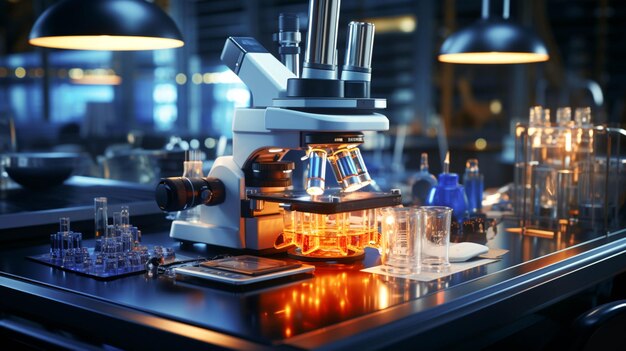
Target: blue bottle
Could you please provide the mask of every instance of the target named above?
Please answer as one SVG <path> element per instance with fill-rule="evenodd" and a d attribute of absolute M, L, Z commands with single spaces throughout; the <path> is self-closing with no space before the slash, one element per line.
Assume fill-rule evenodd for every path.
<path fill-rule="evenodd" d="M 447 153 L 444 163 L 444 172 L 438 175 L 438 184 L 436 187 L 432 188 L 427 199 L 427 205 L 436 206 L 446 206 L 453 209 L 452 215 L 455 220 L 460 223 L 468 216 L 468 200 L 463 185 L 459 184 L 459 179 L 458 174 L 449 172 L 449 153 Z"/>
<path fill-rule="evenodd" d="M 465 172 L 463 178 L 463 183 L 468 201 L 468 209 L 471 214 L 479 213 L 482 208 L 482 202 L 484 187 L 484 176 L 479 171 L 478 160 L 473 158 L 467 160 Z"/>
<path fill-rule="evenodd" d="M 428 153 L 421 153 L 420 166 L 419 171 L 409 178 L 408 182 L 411 189 L 411 205 L 421 205 L 426 204 L 426 200 L 431 189 L 437 185 L 437 178 L 429 172 Z"/>

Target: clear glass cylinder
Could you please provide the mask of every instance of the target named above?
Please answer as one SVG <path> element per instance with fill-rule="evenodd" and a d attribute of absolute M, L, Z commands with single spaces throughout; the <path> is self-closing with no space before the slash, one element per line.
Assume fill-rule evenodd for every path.
<path fill-rule="evenodd" d="M 381 257 L 381 262 L 385 271 L 397 274 L 410 274 L 420 272 L 421 250 L 420 221 L 421 221 L 419 209 L 414 207 L 395 207 L 384 210 L 382 214 L 381 225 L 382 238 Z"/>
<path fill-rule="evenodd" d="M 556 199 L 557 211 L 556 215 L 558 219 L 568 219 L 574 216 L 578 206 L 577 203 L 577 187 L 575 182 L 576 176 L 576 172 L 569 170 L 559 170 L 557 173 Z"/>
<path fill-rule="evenodd" d="M 449 251 L 452 213 L 452 209 L 444 206 L 424 206 L 419 208 L 420 216 L 419 231 L 421 239 L 421 269 L 424 271 L 439 272 L 443 272 L 448 270 L 450 266 L 449 257 Z"/>
<path fill-rule="evenodd" d="M 182 177 L 185 178 L 200 178 L 204 177 L 202 168 L 203 162 L 195 159 L 197 158 L 192 156 L 192 160 L 188 161 L 184 161 L 184 171 Z M 199 222 L 201 214 L 201 206 L 196 206 L 186 210 L 177 212 L 176 219 L 191 222 Z"/>
<path fill-rule="evenodd" d="M 121 225 L 121 212 L 114 212 L 113 215 L 113 225 L 115 228 L 119 228 Z"/>
<path fill-rule="evenodd" d="M 122 204 L 120 213 L 121 215 L 121 225 L 124 227 L 128 227 L 130 226 L 129 215 L 129 206 L 125 205 L 123 205 Z"/>
<path fill-rule="evenodd" d="M 107 201 L 107 197 L 98 197 L 94 199 L 94 233 L 96 240 L 100 239 L 106 236 L 106 232 L 108 224 Z"/>

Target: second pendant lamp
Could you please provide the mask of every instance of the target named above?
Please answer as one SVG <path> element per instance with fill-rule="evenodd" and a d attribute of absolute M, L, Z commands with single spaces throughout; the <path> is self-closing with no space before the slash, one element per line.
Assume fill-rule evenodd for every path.
<path fill-rule="evenodd" d="M 438 58 L 440 62 L 471 64 L 509 64 L 543 62 L 549 59 L 547 48 L 543 41 L 532 31 L 519 25 L 509 19 L 509 0 L 504 0 L 503 14 L 502 18 L 489 18 L 489 0 L 482 0 L 482 18 L 475 23 L 450 35 L 443 43 Z"/>

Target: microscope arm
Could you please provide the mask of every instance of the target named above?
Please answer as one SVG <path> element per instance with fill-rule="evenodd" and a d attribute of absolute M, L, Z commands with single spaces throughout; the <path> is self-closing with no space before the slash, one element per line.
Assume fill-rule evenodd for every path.
<path fill-rule="evenodd" d="M 260 44 L 256 39 L 249 37 L 229 37 L 226 42 L 221 55 L 222 62 L 228 66 L 233 72 L 237 74 L 250 90 L 253 98 L 253 107 L 265 107 L 272 106 L 274 98 L 285 97 L 287 86 L 287 79 L 297 77 Z"/>

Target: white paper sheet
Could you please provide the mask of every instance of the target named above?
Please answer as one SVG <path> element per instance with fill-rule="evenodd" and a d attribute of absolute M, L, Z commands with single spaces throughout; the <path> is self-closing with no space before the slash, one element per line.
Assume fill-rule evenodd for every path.
<path fill-rule="evenodd" d="M 483 265 L 498 261 L 494 259 L 479 259 L 465 262 L 455 263 L 451 263 L 449 271 L 440 273 L 436 272 L 422 272 L 408 275 L 398 274 L 393 274 L 383 270 L 383 265 L 376 266 L 360 270 L 366 272 L 409 279 L 426 282 L 434 280 L 459 272 Z"/>

